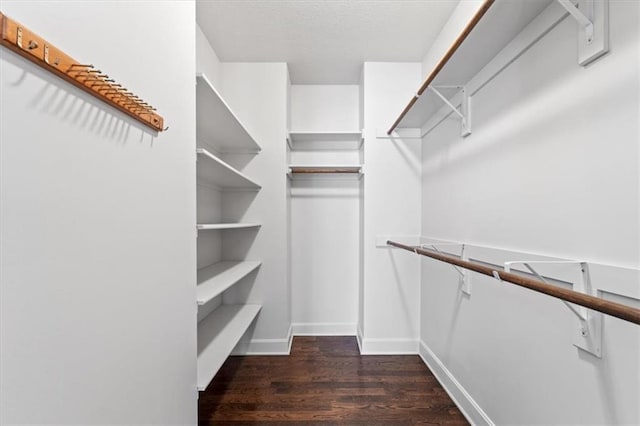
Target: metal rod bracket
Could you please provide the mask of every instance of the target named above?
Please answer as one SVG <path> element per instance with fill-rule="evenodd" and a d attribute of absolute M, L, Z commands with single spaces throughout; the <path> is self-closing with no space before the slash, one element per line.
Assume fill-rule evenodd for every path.
<path fill-rule="evenodd" d="M 471 280 L 472 274 L 467 270 L 454 265 L 450 265 L 459 273 L 459 285 L 460 291 L 468 296 L 471 296 Z M 467 261 L 469 260 L 467 255 L 465 253 L 465 244 L 455 243 L 428 243 L 424 244 L 420 244 L 420 248 L 430 248 L 439 253 L 443 253 L 436 246 L 456 246 L 461 245 L 461 251 L 459 256 L 462 260 Z"/>
<path fill-rule="evenodd" d="M 433 86 L 431 85 L 427 87 L 444 102 L 461 120 L 461 136 L 465 137 L 471 134 L 471 103 L 466 86 L 455 85 L 453 86 Z M 461 104 L 459 109 L 446 98 L 438 89 L 442 89 L 445 88 L 449 89 L 454 88 L 461 89 L 461 93 L 462 97 Z"/>
<path fill-rule="evenodd" d="M 563 302 L 578 319 L 579 325 L 573 344 L 577 347 L 599 358 L 602 356 L 602 313 L 564 301 Z M 578 279 L 572 282 L 573 290 L 585 294 L 598 297 L 592 286 L 587 262 L 578 261 L 511 261 L 505 262 L 504 267 L 505 272 L 510 272 L 513 265 L 520 264 L 527 268 L 529 272 L 541 281 L 548 284 L 552 284 L 549 280 L 542 276 L 532 265 L 538 264 L 579 266 L 579 275 Z"/>
<path fill-rule="evenodd" d="M 579 26 L 578 43 L 578 63 L 582 66 L 586 66 L 608 52 L 609 36 L 608 26 L 609 24 L 609 0 L 577 0 L 577 4 L 572 0 L 556 0 L 577 22 Z"/>

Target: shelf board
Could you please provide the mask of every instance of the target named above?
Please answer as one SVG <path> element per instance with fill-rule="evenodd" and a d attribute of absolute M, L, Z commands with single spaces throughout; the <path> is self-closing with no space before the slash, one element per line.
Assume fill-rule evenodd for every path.
<path fill-rule="evenodd" d="M 260 227 L 262 224 L 252 223 L 218 223 L 214 224 L 197 224 L 197 230 L 215 230 L 236 229 L 249 228 Z"/>
<path fill-rule="evenodd" d="M 476 75 L 532 21 L 547 7 L 551 4 L 553 0 L 542 1 L 495 1 L 487 11 L 443 68 L 432 81 L 431 86 L 446 85 L 463 85 L 467 83 Z M 419 128 L 445 104 L 427 89 L 419 98 L 399 123 L 397 128 Z M 443 94 L 449 99 L 453 96 L 458 90 L 442 90 Z"/>
<path fill-rule="evenodd" d="M 198 390 L 204 391 L 224 362 L 257 315 L 262 305 L 247 304 L 249 305 L 221 305 L 202 321 L 198 325 L 197 383 Z"/>
<path fill-rule="evenodd" d="M 205 149 L 196 149 L 199 160 L 197 170 L 197 176 L 204 181 L 217 187 L 224 189 L 248 189 L 259 190 L 261 186 Z"/>
<path fill-rule="evenodd" d="M 204 305 L 238 282 L 261 265 L 261 261 L 222 261 L 207 267 L 197 270 L 197 305 Z"/>
<path fill-rule="evenodd" d="M 363 131 L 355 130 L 357 131 L 328 131 L 322 132 L 300 131 L 289 131 L 288 138 L 289 145 L 292 150 L 355 150 L 361 148 L 363 141 Z"/>
<path fill-rule="evenodd" d="M 361 174 L 362 166 L 348 166 L 328 165 L 326 166 L 290 166 L 289 169 L 291 174 Z"/>
<path fill-rule="evenodd" d="M 216 151 L 226 153 L 234 152 L 245 153 L 251 152 L 255 153 L 260 151 L 260 147 L 239 119 L 204 74 L 200 73 L 196 75 L 196 99 L 197 123 L 196 127 L 198 140 L 212 146 Z"/>

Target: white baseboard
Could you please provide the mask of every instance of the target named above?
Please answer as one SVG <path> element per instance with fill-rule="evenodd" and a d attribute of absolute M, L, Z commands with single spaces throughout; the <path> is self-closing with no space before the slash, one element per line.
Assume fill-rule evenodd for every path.
<path fill-rule="evenodd" d="M 356 336 L 356 323 L 292 323 L 292 329 L 293 335 L 298 336 Z"/>
<path fill-rule="evenodd" d="M 469 422 L 474 425 L 484 425 L 493 426 L 494 424 L 489 417 L 473 399 L 470 395 L 440 360 L 428 347 L 425 343 L 421 341 L 419 347 L 419 354 L 423 361 L 431 371 Z"/>
<path fill-rule="evenodd" d="M 288 332 L 288 337 L 283 339 L 253 339 L 249 341 L 240 341 L 233 351 L 231 355 L 289 355 L 290 353 L 293 335 L 291 326 Z"/>
<path fill-rule="evenodd" d="M 364 337 L 364 333 L 360 326 L 357 327 L 357 332 L 356 337 L 359 350 L 359 353 L 362 354 L 363 346 L 362 341 Z"/>
<path fill-rule="evenodd" d="M 419 343 L 417 339 L 397 339 L 391 338 L 387 339 L 371 338 L 366 338 L 358 336 L 359 340 L 360 350 L 362 355 L 414 355 L 418 353 L 418 347 Z"/>

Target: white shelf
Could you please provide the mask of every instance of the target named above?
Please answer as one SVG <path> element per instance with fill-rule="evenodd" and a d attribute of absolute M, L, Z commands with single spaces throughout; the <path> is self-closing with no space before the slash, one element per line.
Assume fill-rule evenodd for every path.
<path fill-rule="evenodd" d="M 225 153 L 230 152 L 248 153 L 260 151 L 260 147 L 205 75 L 200 73 L 196 75 L 197 126 L 196 127 L 198 140 L 214 147 L 216 151 Z"/>
<path fill-rule="evenodd" d="M 207 267 L 197 270 L 197 301 L 198 305 L 203 305 L 210 301 L 246 276 L 261 265 L 261 261 L 222 261 Z"/>
<path fill-rule="evenodd" d="M 197 177 L 210 184 L 225 189 L 246 189 L 259 190 L 261 186 L 205 149 L 196 149 L 199 160 L 197 170 Z"/>
<path fill-rule="evenodd" d="M 249 228 L 260 227 L 262 224 L 252 223 L 219 223 L 215 224 L 197 224 L 197 230 L 215 230 L 236 229 Z"/>
<path fill-rule="evenodd" d="M 537 16 L 548 6 L 552 3 L 552 0 L 543 0 L 539 1 L 496 1 L 488 10 L 431 84 L 432 86 L 445 85 L 463 85 L 467 83 L 477 74 L 504 48 Z M 420 97 L 398 125 L 399 128 L 419 128 L 445 104 L 427 89 Z M 459 90 L 443 89 L 442 93 L 450 99 Z"/>
<path fill-rule="evenodd" d="M 247 304 L 249 305 L 221 305 L 202 321 L 198 325 L 197 387 L 200 391 L 205 390 L 224 362 L 257 315 L 262 305 Z"/>
<path fill-rule="evenodd" d="M 325 131 L 321 132 L 303 131 L 290 131 L 289 136 L 293 142 L 323 141 L 360 141 L 362 138 L 362 133 L 359 129 L 354 131 Z"/>
<path fill-rule="evenodd" d="M 353 150 L 358 149 L 362 146 L 363 138 L 363 133 L 358 129 L 353 131 L 325 131 L 321 132 L 301 131 L 289 131 L 288 138 L 289 145 L 292 150 Z"/>

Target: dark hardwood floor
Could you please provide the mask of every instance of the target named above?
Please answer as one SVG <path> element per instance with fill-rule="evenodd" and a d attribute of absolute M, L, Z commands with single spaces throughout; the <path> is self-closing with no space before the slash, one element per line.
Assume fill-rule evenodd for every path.
<path fill-rule="evenodd" d="M 420 424 L 467 425 L 466 420 L 418 356 L 360 356 L 355 337 L 294 337 L 291 356 L 262 356 L 230 357 L 206 390 L 199 395 L 199 425 L 276 424 L 412 425 Z"/>

